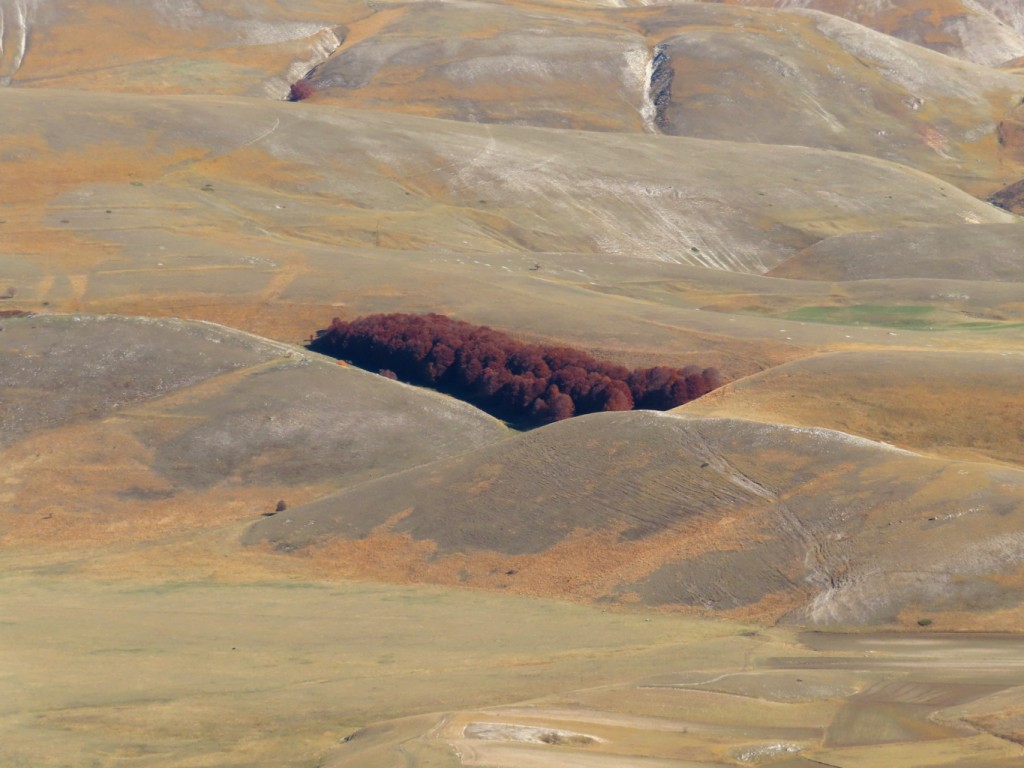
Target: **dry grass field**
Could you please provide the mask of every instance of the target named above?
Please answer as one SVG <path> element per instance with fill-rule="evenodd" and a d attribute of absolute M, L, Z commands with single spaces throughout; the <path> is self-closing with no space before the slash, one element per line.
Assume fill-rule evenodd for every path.
<path fill-rule="evenodd" d="M 9 766 L 117 765 L 126 766 L 464 766 L 694 767 L 763 764 L 800 768 L 824 763 L 842 766 L 971 766 L 1005 768 L 1019 764 L 1021 731 L 1019 687 L 1024 681 L 1024 648 L 1016 635 L 808 634 L 671 615 L 625 613 L 561 602 L 470 591 L 303 578 L 282 579 L 278 565 L 250 560 L 231 578 L 196 578 L 196 561 L 171 548 L 118 559 L 116 576 L 95 573 L 110 549 L 91 552 L 76 567 L 30 565 L 5 555 L 0 636 L 5 652 L 0 757 Z M 206 557 L 224 557 L 211 542 Z"/>
<path fill-rule="evenodd" d="M 730 0 L 726 2 L 193 0 L 0 0 L 0 766 L 139 767 L 693 768 L 698 766 L 1008 768 L 1024 758 L 1024 402 L 1024 238 L 1013 200 L 1024 171 L 1024 15 L 1012 0 Z M 670 413 L 599 413 L 520 432 L 464 403 L 320 357 L 302 346 L 332 320 L 376 312 L 436 312 L 629 366 L 717 366 L 728 384 Z"/>

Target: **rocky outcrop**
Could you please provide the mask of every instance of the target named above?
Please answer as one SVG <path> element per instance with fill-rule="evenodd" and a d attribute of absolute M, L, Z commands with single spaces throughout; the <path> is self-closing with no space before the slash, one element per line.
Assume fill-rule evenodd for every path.
<path fill-rule="evenodd" d="M 649 99 L 654 108 L 654 124 L 659 130 L 663 130 L 666 124 L 665 111 L 671 101 L 672 84 L 675 73 L 665 45 L 659 45 L 655 49 L 652 65 L 649 89 Z"/>
<path fill-rule="evenodd" d="M 1024 163 L 1024 99 L 1020 104 L 1005 117 L 997 126 L 997 137 L 1001 152 L 1004 158 L 1013 162 Z"/>

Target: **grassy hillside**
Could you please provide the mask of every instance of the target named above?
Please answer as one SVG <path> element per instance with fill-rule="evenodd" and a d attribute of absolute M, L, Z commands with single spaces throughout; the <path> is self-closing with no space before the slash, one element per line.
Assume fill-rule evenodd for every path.
<path fill-rule="evenodd" d="M 328 2 L 324 0 L 0 0 L 0 648 L 0 765 L 247 766 L 598 768 L 725 765 L 1008 768 L 1021 760 L 1020 642 L 1022 619 L 1023 433 L 1018 398 L 1024 327 L 1017 192 L 1024 173 L 1024 16 L 1013 0 L 779 0 L 618 5 L 585 1 Z M 460 402 L 323 359 L 302 346 L 333 320 L 383 312 L 434 313 L 507 331 L 517 342 L 571 347 L 627 367 L 714 365 L 730 384 L 674 413 L 599 413 L 520 433 Z M 302 103 L 284 101 L 298 80 Z"/>
<path fill-rule="evenodd" d="M 476 448 L 507 434 L 501 424 L 461 402 L 337 365 L 301 350 L 212 325 L 177 321 L 78 316 L 41 316 L 4 320 L 0 341 L 0 382 L 5 393 L 0 416 L 5 504 L 0 517 L 6 547 L 80 547 L 88 543 L 151 540 L 274 512 L 278 501 L 295 504 L 351 484 Z"/>
<path fill-rule="evenodd" d="M 745 379 L 680 410 L 690 415 L 748 418 L 807 426 L 824 426 L 919 451 L 955 457 L 998 461 L 1024 466 L 1024 422 L 1018 408 L 1020 378 L 1024 363 L 1019 353 L 891 352 L 874 351 L 833 353 L 800 360 Z"/>
<path fill-rule="evenodd" d="M 689 608 L 769 621 L 784 619 L 815 623 L 907 623 L 928 605 L 957 627 L 1014 620 L 1020 609 L 1013 584 L 1019 563 L 1013 549 L 1024 490 L 1024 475 L 1015 470 L 927 458 L 845 433 L 718 418 L 684 418 L 645 412 L 580 416 L 478 451 L 368 483 L 255 524 L 242 541 L 318 560 L 330 572 L 402 581 L 412 580 L 617 603 Z M 946 547 L 951 535 L 959 542 L 955 553 Z"/>
<path fill-rule="evenodd" d="M 1024 54 L 1024 14 L 1015 0 L 903 0 L 896 2 L 884 0 L 753 0 L 711 0 L 738 5 L 789 10 L 813 9 L 836 15 L 909 42 L 935 50 L 949 56 L 989 66 L 996 66 Z"/>

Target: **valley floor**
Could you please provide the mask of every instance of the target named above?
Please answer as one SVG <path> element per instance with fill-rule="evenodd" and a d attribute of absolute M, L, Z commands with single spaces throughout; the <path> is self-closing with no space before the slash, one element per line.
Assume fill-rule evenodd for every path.
<path fill-rule="evenodd" d="M 1010 768 L 1024 757 L 1024 716 L 1017 686 L 1024 685 L 1024 639 L 1014 635 L 897 633 L 830 634 L 604 608 L 485 592 L 274 576 L 258 554 L 228 567 L 212 536 L 203 547 L 171 542 L 134 551 L 56 554 L 32 562 L 25 556 L 5 555 L 0 600 L 0 645 L 5 651 L 0 688 L 0 763 L 6 766 L 385 766 L 577 766 L 581 768 L 744 765 L 807 766 L 961 766 Z"/>

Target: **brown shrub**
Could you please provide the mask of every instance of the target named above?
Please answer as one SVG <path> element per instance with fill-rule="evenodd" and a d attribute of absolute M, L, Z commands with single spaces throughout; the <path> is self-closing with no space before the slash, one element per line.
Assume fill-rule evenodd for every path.
<path fill-rule="evenodd" d="M 306 100 L 312 96 L 317 92 L 317 87 L 311 80 L 304 78 L 297 81 L 291 85 L 287 99 L 288 101 L 295 102 Z"/>

